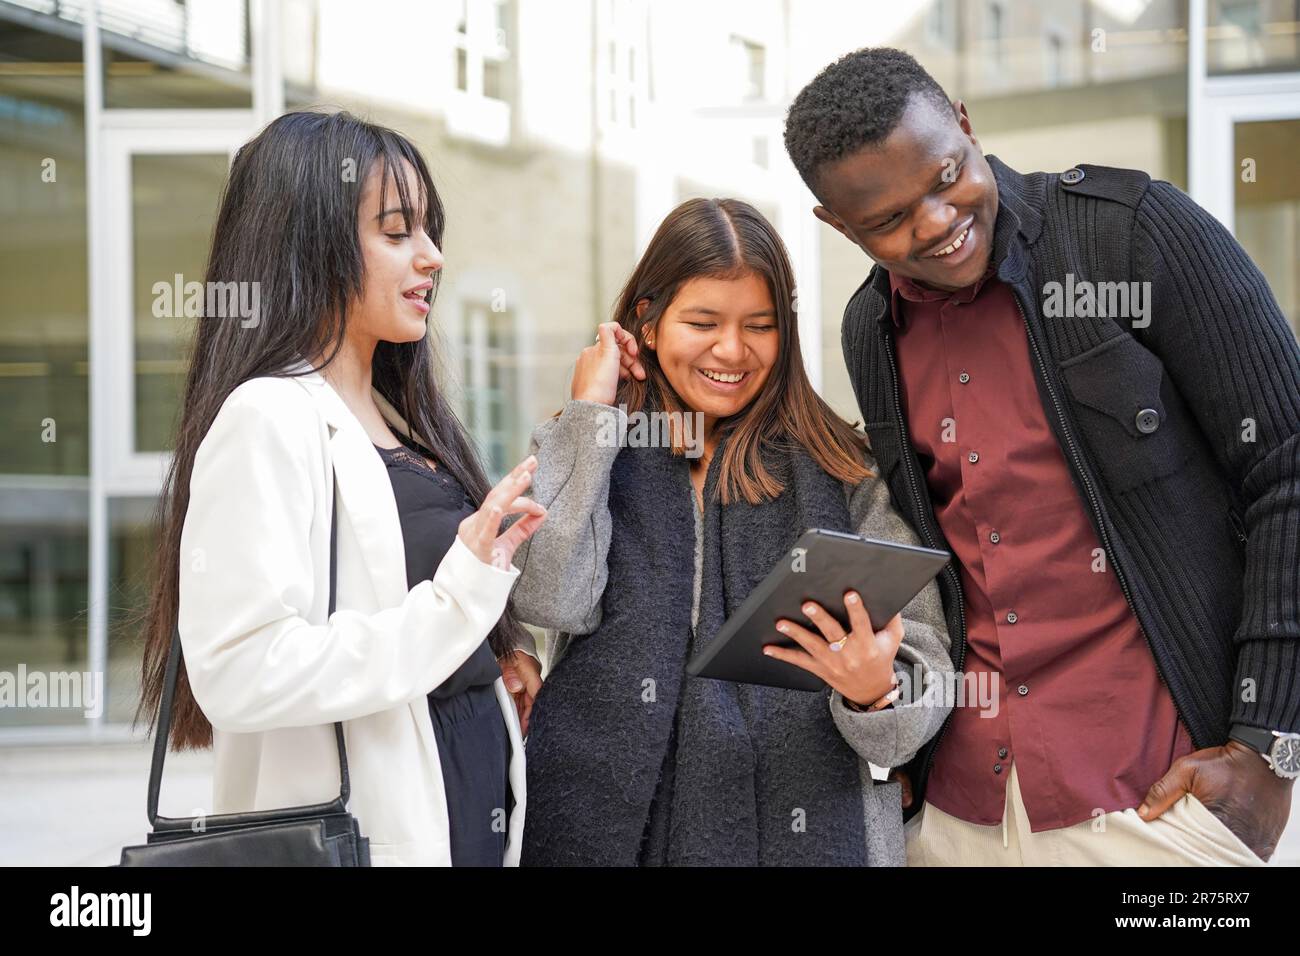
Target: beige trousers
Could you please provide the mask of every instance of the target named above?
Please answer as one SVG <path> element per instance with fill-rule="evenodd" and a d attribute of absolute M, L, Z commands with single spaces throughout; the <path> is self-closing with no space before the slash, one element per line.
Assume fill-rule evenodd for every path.
<path fill-rule="evenodd" d="M 1134 809 L 1110 812 L 1068 827 L 1034 833 L 1030 829 L 1013 762 L 1008 780 L 1003 824 L 990 826 L 973 824 L 950 815 L 928 803 L 906 825 L 907 866 L 1260 866 L 1267 865 L 1193 795 L 1187 794 L 1155 820 L 1145 823 Z"/>

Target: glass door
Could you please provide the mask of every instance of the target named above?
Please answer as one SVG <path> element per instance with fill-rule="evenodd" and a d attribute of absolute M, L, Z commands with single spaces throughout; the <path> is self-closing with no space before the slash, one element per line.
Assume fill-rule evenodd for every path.
<path fill-rule="evenodd" d="M 184 347 L 192 334 L 196 304 L 204 301 L 204 272 L 219 198 L 233 152 L 249 137 L 246 129 L 170 128 L 162 129 L 112 129 L 105 131 L 105 191 L 110 208 L 105 218 L 113 233 L 104 250 L 107 318 L 103 370 L 105 381 L 106 491 L 111 495 L 156 495 L 167 462 L 184 376 Z"/>
<path fill-rule="evenodd" d="M 103 530 L 100 572 L 105 578 L 104 644 L 92 643 L 106 679 L 105 723 L 130 722 L 139 694 L 140 641 L 138 619 L 148 599 L 157 499 L 170 457 L 188 359 L 186 352 L 201 303 L 206 303 L 205 269 L 220 196 L 234 151 L 252 135 L 247 123 L 213 123 L 209 113 L 201 123 L 183 123 L 174 115 L 135 126 L 111 127 L 103 131 L 102 234 L 96 250 L 104 266 L 96 274 L 104 314 L 95 327 L 92 366 L 95 375 L 94 434 L 99 436 L 102 479 L 95 484 L 96 514 Z"/>
<path fill-rule="evenodd" d="M 1193 196 L 1229 228 L 1265 276 L 1293 330 L 1300 338 L 1300 180 L 1296 176 L 1296 157 L 1300 150 L 1300 74 L 1287 73 L 1264 76 L 1212 78 L 1207 82 L 1204 113 L 1205 147 L 1200 158 L 1205 172 L 1193 181 Z"/>
<path fill-rule="evenodd" d="M 1234 233 L 1264 274 L 1294 332 L 1300 337 L 1300 179 L 1296 175 L 1296 158 L 1300 153 L 1300 117 L 1279 119 L 1235 120 L 1232 127 L 1234 166 L 1237 173 L 1233 201 Z"/>

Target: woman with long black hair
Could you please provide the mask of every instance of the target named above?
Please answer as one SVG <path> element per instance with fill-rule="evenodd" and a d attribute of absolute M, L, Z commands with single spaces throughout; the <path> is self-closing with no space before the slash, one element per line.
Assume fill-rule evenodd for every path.
<path fill-rule="evenodd" d="M 522 631 L 507 603 L 518 572 L 510 563 L 515 550 L 544 520 L 545 510 L 524 496 L 536 463 L 529 458 L 492 489 L 436 379 L 427 322 L 442 262 L 443 209 L 421 154 L 401 135 L 342 113 L 291 113 L 279 118 L 237 152 L 222 199 L 205 278 L 210 283 L 256 283 L 258 312 L 253 321 L 209 316 L 198 321 L 172 462 L 162 498 L 158 573 L 147 620 L 141 715 L 156 721 L 173 625 L 177 621 L 185 660 L 174 706 L 172 747 L 214 747 L 214 813 L 259 810 L 327 801 L 339 792 L 339 767 L 332 723 L 343 723 L 351 781 L 351 805 L 376 864 L 512 865 L 518 862 L 525 799 L 522 736 L 516 701 L 505 688 L 498 662 L 507 659 L 534 681 L 530 658 L 513 652 Z M 331 518 L 337 516 L 335 611 L 330 615 Z M 502 518 L 521 516 L 504 534 Z"/>

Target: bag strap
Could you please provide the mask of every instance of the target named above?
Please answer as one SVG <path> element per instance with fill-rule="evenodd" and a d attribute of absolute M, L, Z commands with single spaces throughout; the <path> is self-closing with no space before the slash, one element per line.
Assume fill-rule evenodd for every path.
<path fill-rule="evenodd" d="M 178 625 L 174 629 L 167 662 L 164 687 L 160 707 L 160 716 L 153 748 L 147 803 L 148 819 L 155 830 L 191 829 L 195 818 L 172 818 L 159 816 L 157 812 L 164 764 L 169 742 L 173 706 L 179 669 L 183 657 Z M 329 813 L 346 813 L 346 805 L 350 797 L 350 782 L 342 724 L 334 722 L 340 773 L 340 792 L 338 797 L 326 803 L 306 806 L 209 816 L 204 821 L 204 827 L 219 828 L 224 821 L 237 821 L 242 824 L 278 821 L 293 817 L 318 816 Z M 328 616 L 332 616 L 336 608 L 337 556 L 337 502 L 336 477 L 332 474 Z"/>

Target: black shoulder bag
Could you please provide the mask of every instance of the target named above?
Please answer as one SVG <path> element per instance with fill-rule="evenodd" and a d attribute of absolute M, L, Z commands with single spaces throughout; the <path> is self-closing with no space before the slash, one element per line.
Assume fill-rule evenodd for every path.
<path fill-rule="evenodd" d="M 369 840 L 361 835 L 358 821 L 346 810 L 350 786 L 342 723 L 334 723 L 341 780 L 339 796 L 328 803 L 271 810 L 242 812 L 194 818 L 170 818 L 157 815 L 163 765 L 168 747 L 174 696 L 182 650 L 176 627 L 169 651 L 159 721 L 154 744 L 146 810 L 152 829 L 145 844 L 122 848 L 120 866 L 147 867 L 209 866 L 293 866 L 360 867 L 370 865 Z M 328 614 L 334 614 L 336 598 L 337 502 L 332 494 Z"/>

